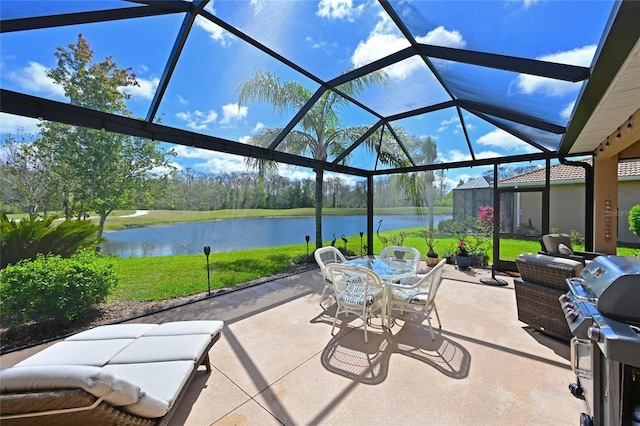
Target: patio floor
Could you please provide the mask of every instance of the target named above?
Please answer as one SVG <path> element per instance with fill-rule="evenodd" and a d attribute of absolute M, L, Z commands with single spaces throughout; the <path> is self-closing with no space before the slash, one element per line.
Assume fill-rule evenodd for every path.
<path fill-rule="evenodd" d="M 446 264 L 445 277 L 436 300 L 443 327 L 432 342 L 425 326 L 409 314 L 399 318 L 392 329 L 384 332 L 374 323 L 369 332 L 369 344 L 364 344 L 361 320 L 340 315 L 335 337 L 330 334 L 335 307 L 332 298 L 325 298 L 323 310 L 319 305 L 322 283 L 321 272 L 316 269 L 136 319 L 131 322 L 162 322 L 178 320 L 219 319 L 226 321 L 223 336 L 210 352 L 213 370 L 209 375 L 203 368 L 196 377 L 172 421 L 171 425 L 313 425 L 317 424 L 384 425 L 576 425 L 584 403 L 570 395 L 567 385 L 575 379 L 569 368 L 569 344 L 550 338 L 518 322 L 512 278 L 501 276 L 509 286 L 497 287 L 480 284 L 478 278 L 490 276 L 490 271 L 477 269 L 465 272 Z M 4 368 L 43 348 L 39 347 L 4 355 L 0 360 Z"/>

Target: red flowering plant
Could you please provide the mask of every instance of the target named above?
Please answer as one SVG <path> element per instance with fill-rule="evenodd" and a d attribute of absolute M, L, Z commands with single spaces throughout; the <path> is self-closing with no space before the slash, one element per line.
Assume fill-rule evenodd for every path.
<path fill-rule="evenodd" d="M 455 253 L 456 256 L 466 257 L 470 256 L 470 253 L 465 241 L 459 241 Z"/>

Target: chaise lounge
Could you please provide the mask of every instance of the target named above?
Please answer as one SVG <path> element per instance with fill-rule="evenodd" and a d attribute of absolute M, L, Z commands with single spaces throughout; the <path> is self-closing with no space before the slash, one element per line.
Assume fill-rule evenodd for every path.
<path fill-rule="evenodd" d="M 12 367 L 0 370 L 0 424 L 5 425 L 37 425 L 163 425 L 169 422 L 201 364 L 210 372 L 209 349 L 219 340 L 224 323 L 220 321 L 184 321 L 159 324 L 121 324 L 102 326 L 76 334 L 35 354 Z"/>

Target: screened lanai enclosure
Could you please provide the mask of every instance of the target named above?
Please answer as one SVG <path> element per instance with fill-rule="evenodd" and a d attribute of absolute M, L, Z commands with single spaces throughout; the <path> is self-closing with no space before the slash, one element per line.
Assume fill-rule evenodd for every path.
<path fill-rule="evenodd" d="M 247 159 L 275 162 L 290 176 L 303 172 L 321 182 L 333 174 L 348 176 L 368 188 L 366 232 L 370 251 L 375 233 L 373 182 L 377 176 L 409 176 L 418 172 L 465 170 L 470 176 L 511 163 L 547 165 L 552 161 L 588 157 L 639 108 L 638 59 L 640 1 L 365 1 L 153 1 L 2 1 L 0 6 L 2 62 L 0 70 L 2 133 L 45 120 L 148 139 L 179 148 L 183 157 L 218 162 L 220 169 L 237 167 Z M 107 57 L 134 73 L 138 84 L 123 89 L 127 94 L 126 107 L 119 110 L 96 109 L 95 105 L 77 102 L 52 81 L 45 71 L 54 67 L 56 48 L 78 42 L 79 33 L 90 44 L 97 60 Z M 541 187 L 543 216 L 548 206 L 548 191 Z M 547 232 L 544 218 L 539 229 Z"/>

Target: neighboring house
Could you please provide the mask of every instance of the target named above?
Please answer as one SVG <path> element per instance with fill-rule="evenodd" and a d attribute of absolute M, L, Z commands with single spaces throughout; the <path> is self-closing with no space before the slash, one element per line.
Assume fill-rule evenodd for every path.
<path fill-rule="evenodd" d="M 585 170 L 581 167 L 558 164 L 550 167 L 550 194 L 549 229 L 557 228 L 560 233 L 569 233 L 572 229 L 585 236 L 585 214 Z M 631 161 L 619 161 L 618 166 L 618 212 L 609 213 L 603 212 L 601 214 L 613 214 L 618 219 L 618 232 L 617 241 L 623 243 L 640 243 L 638 237 L 629 230 L 628 217 L 630 211 L 633 206 L 640 203 L 640 159 Z M 504 209 L 501 203 L 501 215 L 511 211 L 513 218 L 506 219 L 515 224 L 515 229 L 529 223 L 538 230 L 541 228 L 541 193 L 535 192 L 531 193 L 521 192 L 514 194 L 513 208 Z M 545 167 L 534 171 L 514 176 L 499 181 L 499 188 L 509 187 L 522 188 L 543 186 L 545 181 Z M 590 160 L 583 161 L 591 163 Z"/>
<path fill-rule="evenodd" d="M 493 185 L 483 177 L 480 177 L 466 182 L 453 190 L 453 220 L 461 222 L 470 217 L 477 217 L 481 207 L 485 205 L 493 206 Z"/>

